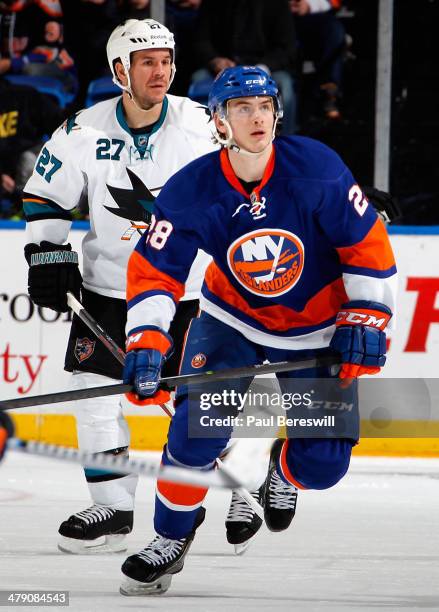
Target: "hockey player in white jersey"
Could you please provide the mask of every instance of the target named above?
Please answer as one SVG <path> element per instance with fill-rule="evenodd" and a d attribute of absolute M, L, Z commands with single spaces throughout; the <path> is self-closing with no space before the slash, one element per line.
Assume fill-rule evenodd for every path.
<path fill-rule="evenodd" d="M 173 34 L 165 27 L 152 19 L 128 21 L 114 30 L 108 41 L 107 54 L 114 81 L 123 91 L 120 97 L 99 103 L 70 117 L 53 135 L 43 148 L 24 193 L 24 210 L 27 222 L 27 244 L 24 253 L 29 264 L 29 293 L 35 304 L 61 312 L 68 311 L 66 292 L 81 295 L 84 306 L 122 348 L 125 343 L 126 304 L 125 295 L 127 261 L 141 233 L 148 227 L 154 199 L 168 178 L 190 161 L 214 149 L 208 114 L 204 107 L 186 98 L 167 94 L 175 72 Z M 61 550 L 76 553 L 126 550 L 125 536 L 132 530 L 134 499 L 137 477 L 85 469 L 85 473 L 93 503 L 91 507 L 73 515 L 59 527 Z M 76 409 L 78 443 L 81 450 L 96 453 L 128 453 L 129 431 L 121 409 L 120 398 L 105 397 L 79 402 Z M 122 378 L 122 367 L 75 315 L 74 317 L 64 367 L 73 373 L 73 389 L 116 383 Z M 167 376 L 177 372 L 183 338 L 189 321 L 197 312 L 199 292 L 208 257 L 200 251 L 186 285 L 186 292 L 170 331 L 176 350 L 168 365 Z M 83 197 L 87 197 L 90 211 L 90 228 L 83 241 L 83 272 L 81 278 L 77 255 L 66 242 L 71 225 L 71 212 Z M 168 397 L 165 392 L 151 403 L 164 403 Z"/>

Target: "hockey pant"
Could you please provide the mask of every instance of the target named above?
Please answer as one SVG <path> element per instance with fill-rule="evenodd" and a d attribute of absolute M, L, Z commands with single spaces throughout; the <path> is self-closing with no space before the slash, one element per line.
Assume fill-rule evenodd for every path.
<path fill-rule="evenodd" d="M 94 453 L 109 452 L 113 454 L 126 453 L 130 442 L 130 436 L 127 423 L 123 415 L 120 396 L 108 396 L 82 400 L 75 403 L 75 409 L 78 443 L 80 451 Z M 119 473 L 114 473 L 103 470 L 85 468 L 84 472 L 93 502 L 97 504 L 107 505 L 119 510 L 129 511 L 134 509 L 134 499 L 138 476 L 133 474 L 123 476 Z M 77 371 L 72 374 L 72 389 L 79 389 L 120 383 L 122 381 L 97 374 Z"/>
<path fill-rule="evenodd" d="M 329 349 L 291 351 L 266 347 L 251 342 L 237 331 L 207 314 L 202 312 L 199 318 L 193 319 L 189 328 L 180 371 L 183 374 L 258 364 L 268 361 L 300 360 L 330 353 Z M 282 479 L 302 489 L 324 489 L 335 485 L 348 470 L 352 447 L 358 440 L 358 411 L 357 388 L 355 382 L 347 389 L 341 391 L 344 400 L 353 406 L 354 424 L 349 431 L 349 437 L 287 439 L 283 446 L 278 468 L 278 472 Z M 176 412 L 171 422 L 167 440 L 162 457 L 163 464 L 205 470 L 214 469 L 215 462 L 229 441 L 233 429 L 222 426 L 219 435 L 214 437 L 194 437 L 189 430 L 190 417 L 188 387 L 178 387 L 175 405 Z M 170 539 L 184 538 L 193 528 L 198 509 L 202 504 L 208 489 L 194 486 L 164 482 L 159 479 L 157 483 L 154 524 L 156 532 Z M 291 378 L 336 378 L 337 372 L 329 367 L 279 374 L 278 379 L 282 390 L 282 383 Z M 251 379 L 234 379 L 221 384 L 221 388 L 243 393 L 251 385 Z M 196 389 L 191 385 L 191 393 L 205 391 L 206 387 Z"/>

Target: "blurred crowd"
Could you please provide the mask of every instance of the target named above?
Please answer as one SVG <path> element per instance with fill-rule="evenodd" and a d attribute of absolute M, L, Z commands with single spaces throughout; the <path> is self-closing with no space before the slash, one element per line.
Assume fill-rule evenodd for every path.
<path fill-rule="evenodd" d="M 40 147 L 44 140 L 68 115 L 87 104 L 90 84 L 110 75 L 106 57 L 106 41 L 116 25 L 129 18 L 143 19 L 150 17 L 150 0 L 0 0 L 0 218 L 20 218 L 20 193 L 31 171 Z M 170 94 L 191 95 L 202 102 L 214 77 L 225 67 L 237 64 L 258 64 L 271 73 L 280 86 L 284 107 L 283 134 L 298 133 L 303 120 L 302 95 L 305 76 L 311 93 L 307 103 L 307 111 L 323 122 L 340 123 L 343 113 L 342 102 L 344 66 L 350 55 L 349 40 L 340 11 L 344 9 L 341 0 L 166 0 L 166 24 L 175 35 L 177 72 Z"/>

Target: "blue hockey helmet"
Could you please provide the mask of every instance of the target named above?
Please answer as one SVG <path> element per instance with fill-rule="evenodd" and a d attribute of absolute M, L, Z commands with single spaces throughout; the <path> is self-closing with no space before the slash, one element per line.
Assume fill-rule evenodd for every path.
<path fill-rule="evenodd" d="M 209 93 L 208 102 L 208 106 L 212 116 L 216 111 L 221 115 L 225 115 L 226 111 L 226 104 L 228 100 L 242 97 L 261 96 L 270 96 L 273 100 L 275 114 L 277 119 L 282 116 L 282 109 L 277 85 L 273 78 L 262 68 L 255 66 L 237 66 L 224 69 L 216 78 Z"/>

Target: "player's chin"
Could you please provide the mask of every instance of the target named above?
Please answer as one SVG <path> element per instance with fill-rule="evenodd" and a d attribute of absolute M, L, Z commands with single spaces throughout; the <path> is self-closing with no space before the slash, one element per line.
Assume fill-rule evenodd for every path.
<path fill-rule="evenodd" d="M 251 139 L 248 149 L 252 152 L 255 153 L 259 153 L 265 150 L 268 145 L 270 144 L 271 140 L 266 134 L 262 137 L 258 136 Z"/>
<path fill-rule="evenodd" d="M 166 92 L 166 88 L 156 88 L 156 89 L 148 91 L 147 95 L 143 97 L 142 102 L 142 106 L 147 109 L 153 106 L 162 102 L 165 96 Z"/>
<path fill-rule="evenodd" d="M 147 93 L 149 97 L 156 98 L 160 98 L 162 99 L 166 93 L 167 89 L 167 85 L 162 84 L 164 85 L 156 86 L 152 86 L 148 88 L 148 92 Z"/>

